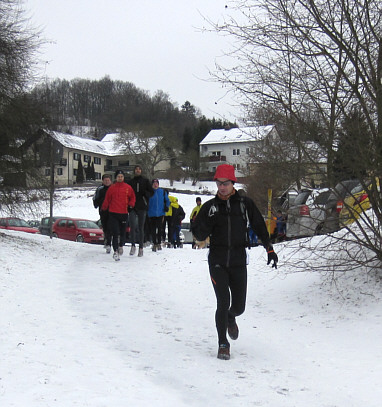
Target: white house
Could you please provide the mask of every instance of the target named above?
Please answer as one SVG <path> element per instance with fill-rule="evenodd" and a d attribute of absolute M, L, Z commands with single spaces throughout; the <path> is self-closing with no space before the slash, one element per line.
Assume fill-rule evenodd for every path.
<path fill-rule="evenodd" d="M 84 168 L 94 165 L 95 179 L 99 181 L 104 173 L 113 174 L 116 169 L 121 169 L 127 172 L 132 172 L 134 165 L 138 163 L 141 155 L 140 152 L 133 149 L 131 154 L 126 153 L 125 147 L 118 142 L 119 133 L 108 134 L 100 141 L 76 136 L 69 134 L 47 130 L 40 130 L 33 139 L 29 140 L 26 144 L 29 157 L 33 159 L 37 167 L 41 169 L 43 173 L 46 177 L 50 177 L 51 166 L 50 163 L 50 149 L 53 145 L 54 169 L 54 176 L 55 184 L 60 185 L 74 185 L 77 181 L 78 167 L 80 160 Z M 160 162 L 154 171 L 163 171 L 170 164 L 167 162 Z M 150 143 L 149 148 L 156 148 L 155 140 L 149 140 Z"/>
<path fill-rule="evenodd" d="M 214 173 L 218 165 L 223 164 L 229 164 L 235 166 L 237 177 L 242 177 L 246 175 L 246 171 L 249 164 L 250 158 L 254 153 L 257 148 L 259 149 L 270 143 L 276 142 L 279 138 L 277 131 L 274 125 L 269 125 L 265 126 L 261 126 L 241 128 L 232 128 L 227 130 L 223 129 L 211 130 L 203 140 L 199 143 L 200 153 L 201 171 Z"/>

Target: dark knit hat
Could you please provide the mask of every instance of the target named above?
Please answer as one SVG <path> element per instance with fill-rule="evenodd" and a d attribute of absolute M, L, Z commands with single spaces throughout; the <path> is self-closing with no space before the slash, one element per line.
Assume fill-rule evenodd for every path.
<path fill-rule="evenodd" d="M 158 182 L 159 185 L 159 180 L 157 179 L 153 179 L 152 181 L 152 185 L 154 182 Z"/>
<path fill-rule="evenodd" d="M 213 179 L 215 180 L 221 178 L 225 178 L 234 182 L 238 181 L 237 180 L 235 174 L 235 170 L 233 166 L 228 164 L 222 164 L 217 167 L 215 174 Z"/>
<path fill-rule="evenodd" d="M 117 175 L 121 174 L 124 175 L 124 172 L 121 170 L 117 170 L 115 173 L 115 177 L 116 179 Z"/>

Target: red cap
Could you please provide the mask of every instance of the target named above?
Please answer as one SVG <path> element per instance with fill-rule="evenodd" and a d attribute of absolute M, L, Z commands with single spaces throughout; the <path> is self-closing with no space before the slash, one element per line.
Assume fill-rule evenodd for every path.
<path fill-rule="evenodd" d="M 235 170 L 233 166 L 228 164 L 222 164 L 217 167 L 216 172 L 213 179 L 215 180 L 219 178 L 225 178 L 234 182 L 238 181 L 237 180 L 235 176 Z"/>

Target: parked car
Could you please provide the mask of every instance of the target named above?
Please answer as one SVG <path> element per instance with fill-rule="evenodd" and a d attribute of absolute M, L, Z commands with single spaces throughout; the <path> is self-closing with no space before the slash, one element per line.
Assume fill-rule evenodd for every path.
<path fill-rule="evenodd" d="M 188 222 L 182 222 L 181 227 L 181 234 L 183 234 L 184 242 L 185 243 L 187 243 L 192 244 L 193 240 L 193 236 L 191 231 L 190 230 L 190 223 Z M 182 241 L 182 238 L 181 239 Z"/>
<path fill-rule="evenodd" d="M 27 222 L 29 226 L 33 228 L 37 228 L 38 230 L 40 223 L 40 221 L 36 220 L 28 220 Z"/>
<path fill-rule="evenodd" d="M 185 242 L 185 236 L 182 230 L 179 232 L 180 245 L 181 244 L 182 246 Z"/>
<path fill-rule="evenodd" d="M 60 218 L 55 221 L 52 227 L 52 235 L 59 238 L 73 241 L 91 243 L 95 243 L 104 244 L 104 236 L 103 232 L 96 223 L 90 220 L 83 219 L 67 218 Z"/>
<path fill-rule="evenodd" d="M 13 217 L 8 217 L 6 218 L 0 218 L 0 229 L 4 229 L 11 230 L 21 231 L 34 234 L 39 233 L 39 230 L 30 226 L 25 220 L 19 218 Z"/>
<path fill-rule="evenodd" d="M 294 205 L 289 208 L 288 212 L 286 228 L 286 238 L 294 238 L 312 236 L 319 233 L 321 229 L 320 225 L 322 224 L 325 216 L 325 205 L 331 192 L 328 188 L 318 190 L 316 189 L 310 189 L 302 190 L 297 196 L 294 201 Z"/>
<path fill-rule="evenodd" d="M 339 182 L 329 195 L 327 202 L 324 209 L 324 215 L 323 220 L 318 227 L 318 234 L 324 234 L 331 233 L 339 230 L 340 228 L 339 214 L 343 207 L 343 203 L 346 198 L 350 196 L 352 189 L 359 184 L 359 180 L 348 180 Z"/>
<path fill-rule="evenodd" d="M 52 222 L 50 225 L 50 217 L 46 217 L 42 218 L 39 226 L 38 227 L 39 230 L 41 234 L 50 236 L 51 224 L 52 226 L 57 219 L 61 219 L 63 217 L 59 217 L 55 216 L 53 217 L 52 218 Z"/>
<path fill-rule="evenodd" d="M 339 219 L 341 227 L 347 226 L 354 222 L 357 219 L 359 219 L 360 215 L 371 207 L 369 198 L 369 194 L 373 187 L 371 180 L 370 180 L 363 184 L 359 183 L 357 186 L 352 189 L 350 194 L 345 200 L 342 208 L 339 214 Z M 379 193 L 380 191 L 380 187 L 379 178 L 375 178 L 375 185 Z"/>
<path fill-rule="evenodd" d="M 278 206 L 280 207 L 282 211 L 287 212 L 289 208 L 289 207 L 293 206 L 295 198 L 297 197 L 298 193 L 295 188 L 293 188 L 286 190 L 278 199 Z"/>

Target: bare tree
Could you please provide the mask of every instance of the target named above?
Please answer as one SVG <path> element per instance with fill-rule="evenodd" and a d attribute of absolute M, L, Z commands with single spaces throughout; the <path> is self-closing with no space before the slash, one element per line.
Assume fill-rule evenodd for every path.
<path fill-rule="evenodd" d="M 9 101 L 23 93 L 27 85 L 29 84 L 34 72 L 33 66 L 36 61 L 36 53 L 41 43 L 38 36 L 38 32 L 30 26 L 29 22 L 20 6 L 22 2 L 18 0 L 0 0 L 0 94 L 0 107 L 3 108 Z"/>
<path fill-rule="evenodd" d="M 135 129 L 121 132 L 116 142 L 122 146 L 126 154 L 133 156 L 135 156 L 136 161 L 141 165 L 144 172 L 149 177 L 153 177 L 155 174 L 159 165 L 165 161 L 170 161 L 174 158 L 174 154 L 170 144 L 167 140 L 169 130 L 159 126 L 146 126 L 142 125 Z"/>
<path fill-rule="evenodd" d="M 0 202 L 3 206 L 3 211 L 11 210 L 12 203 L 23 200 L 31 205 L 35 201 L 39 192 L 32 192 L 26 187 L 28 180 L 33 179 L 39 182 L 41 177 L 27 157 L 24 150 L 20 147 L 24 141 L 33 136 L 38 123 L 41 123 L 42 112 L 27 95 L 27 87 L 35 80 L 37 61 L 37 52 L 42 43 L 37 30 L 32 27 L 22 8 L 22 2 L 18 0 L 0 0 L 0 178 L 2 184 L 7 182 L 14 188 L 8 188 L 4 186 L 0 189 Z"/>
<path fill-rule="evenodd" d="M 196 185 L 200 175 L 200 161 L 199 152 L 192 150 L 188 151 L 190 152 L 185 153 L 183 160 L 183 162 L 185 166 L 185 175 L 191 179 L 192 181 L 192 185 Z"/>
<path fill-rule="evenodd" d="M 357 148 L 352 154 L 367 157 L 367 168 L 363 162 L 361 168 L 354 168 L 365 188 L 371 178 L 373 186 L 368 190 L 374 214 L 373 221 L 360 222 L 355 234 L 350 227 L 347 235 L 355 245 L 351 247 L 364 248 L 370 262 L 374 264 L 372 259 L 381 260 L 381 237 L 380 226 L 382 202 L 378 192 L 376 178 L 382 176 L 382 3 L 376 0 L 245 0 L 229 2 L 228 15 L 222 23 L 212 23 L 213 29 L 220 33 L 234 37 L 233 48 L 226 53 L 234 59 L 234 64 L 227 68 L 218 64 L 214 75 L 216 79 L 233 88 L 239 94 L 250 120 L 258 120 L 257 113 L 265 106 L 271 106 L 283 119 L 282 123 L 287 135 L 292 137 L 294 141 L 300 143 L 305 140 L 300 131 L 305 129 L 306 117 L 317 124 L 318 141 L 326 148 L 328 163 L 328 181 L 332 187 L 337 180 L 332 166 L 340 153 L 337 149 L 340 133 L 346 120 L 353 116 L 355 109 L 363 119 L 365 142 L 357 142 Z"/>

